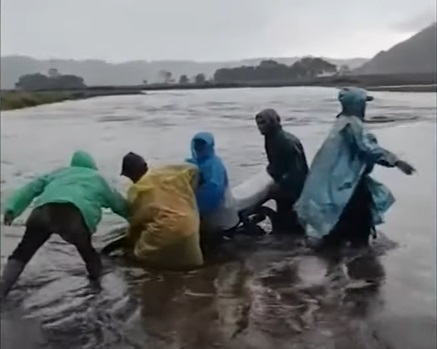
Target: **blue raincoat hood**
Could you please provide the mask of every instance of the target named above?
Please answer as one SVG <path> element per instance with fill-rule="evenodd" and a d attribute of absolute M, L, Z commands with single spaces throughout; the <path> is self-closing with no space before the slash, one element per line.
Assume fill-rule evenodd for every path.
<path fill-rule="evenodd" d="M 199 132 L 192 138 L 191 145 L 191 152 L 192 158 L 197 161 L 195 162 L 201 163 L 206 161 L 212 157 L 215 156 L 215 143 L 213 134 L 209 132 Z M 195 149 L 195 142 L 199 140 L 203 140 L 206 144 L 206 154 L 205 154 L 201 157 L 199 157 Z"/>
<path fill-rule="evenodd" d="M 199 132 L 192 138 L 191 145 L 191 150 L 192 158 L 188 159 L 188 162 L 196 165 L 199 169 L 201 181 L 196 193 L 198 207 L 200 214 L 206 214 L 211 213 L 220 207 L 220 205 L 223 200 L 228 184 L 228 178 L 226 169 L 222 161 L 215 153 L 214 145 L 215 146 L 213 134 L 208 132 Z M 196 140 L 203 140 L 206 144 L 206 153 L 199 157 L 194 147 Z"/>
<path fill-rule="evenodd" d="M 366 105 L 368 101 L 372 101 L 373 97 L 368 95 L 366 90 L 360 88 L 354 87 L 341 88 L 337 98 L 340 102 L 342 107 L 342 111 L 340 115 L 350 116 L 354 116 L 358 117 L 362 119 L 365 117 Z"/>

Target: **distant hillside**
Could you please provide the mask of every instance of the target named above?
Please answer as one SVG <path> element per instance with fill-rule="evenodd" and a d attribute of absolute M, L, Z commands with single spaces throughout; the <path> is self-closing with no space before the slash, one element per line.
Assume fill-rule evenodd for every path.
<path fill-rule="evenodd" d="M 1 88 L 6 89 L 13 88 L 21 75 L 36 73 L 45 73 L 52 68 L 56 69 L 63 74 L 69 74 L 83 77 L 87 86 L 100 85 L 135 85 L 140 84 L 145 80 L 152 82 L 162 81 L 161 71 L 168 71 L 172 73 L 173 78 L 177 81 L 181 75 L 186 75 L 191 78 L 200 73 L 202 73 L 209 77 L 213 76 L 216 70 L 222 68 L 232 68 L 244 65 L 258 65 L 264 58 L 249 59 L 240 61 L 220 62 L 169 61 L 133 61 L 122 63 L 114 64 L 99 60 L 84 60 L 80 61 L 72 60 L 40 60 L 25 56 L 5 56 L 1 58 Z M 345 60 L 324 58 L 328 61 L 337 65 L 347 65 L 352 69 L 359 67 L 367 60 L 363 58 L 343 59 Z M 291 65 L 302 57 L 291 57 L 289 58 L 271 58 L 278 62 Z"/>
<path fill-rule="evenodd" d="M 419 73 L 434 73 L 437 71 L 436 66 L 436 61 L 437 57 L 436 53 L 437 27 L 435 23 L 421 31 L 412 37 L 394 46 L 388 50 L 378 53 L 374 58 L 367 62 L 361 67 L 355 71 L 358 74 L 390 74 Z"/>

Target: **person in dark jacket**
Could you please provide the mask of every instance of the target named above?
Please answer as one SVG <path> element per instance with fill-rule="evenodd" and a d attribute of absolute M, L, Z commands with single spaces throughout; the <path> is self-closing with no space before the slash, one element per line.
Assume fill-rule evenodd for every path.
<path fill-rule="evenodd" d="M 300 225 L 293 207 L 300 195 L 304 185 L 308 172 L 308 165 L 304 149 L 299 139 L 295 136 L 283 130 L 281 124 L 280 118 L 277 112 L 272 109 L 265 109 L 256 115 L 256 122 L 260 133 L 264 136 L 265 142 L 265 149 L 268 161 L 267 171 L 274 180 L 275 184 L 271 193 L 272 199 L 276 200 L 277 217 L 274 223 L 274 230 L 281 231 L 291 231 L 295 233 L 303 233 L 303 227 Z"/>

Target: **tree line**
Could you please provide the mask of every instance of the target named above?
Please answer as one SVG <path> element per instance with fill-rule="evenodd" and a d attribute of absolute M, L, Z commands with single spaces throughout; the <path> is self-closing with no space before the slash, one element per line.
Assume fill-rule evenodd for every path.
<path fill-rule="evenodd" d="M 57 69 L 50 69 L 46 75 L 41 73 L 31 74 L 27 74 L 20 77 L 18 81 L 15 85 L 16 89 L 35 91 L 38 90 L 51 90 L 74 89 L 82 89 L 87 87 L 84 81 L 84 79 L 75 75 L 63 75 L 59 73 Z"/>
<path fill-rule="evenodd" d="M 272 60 L 262 60 L 258 66 L 244 66 L 233 68 L 223 68 L 216 70 L 212 78 L 208 80 L 204 74 L 198 74 L 191 80 L 185 75 L 180 76 L 178 80 L 179 84 L 188 84 L 193 83 L 197 85 L 208 83 L 248 83 L 277 82 L 292 81 L 315 78 L 325 74 L 331 75 L 338 74 L 345 74 L 349 72 L 348 66 L 343 66 L 338 69 L 336 65 L 329 62 L 321 58 L 305 57 L 291 65 L 282 64 Z M 175 84 L 176 82 L 171 72 L 162 70 L 160 74 L 162 83 L 169 84 Z"/>
<path fill-rule="evenodd" d="M 244 66 L 233 68 L 223 68 L 216 70 L 212 78 L 208 79 L 204 74 L 198 74 L 191 79 L 186 75 L 181 75 L 177 81 L 169 71 L 161 71 L 159 74 L 159 83 L 167 85 L 175 84 L 186 85 L 192 84 L 199 85 L 209 84 L 245 83 L 288 82 L 293 82 L 301 80 L 316 78 L 322 75 L 327 75 L 343 74 L 349 71 L 348 67 L 343 66 L 338 69 L 336 65 L 320 58 L 306 57 L 290 65 L 279 63 L 273 60 L 262 60 L 258 66 Z M 23 75 L 16 84 L 16 89 L 33 90 L 56 89 L 79 89 L 87 87 L 83 78 L 73 75 L 62 75 L 55 69 L 50 69 L 47 75 L 39 73 Z M 142 80 L 142 85 L 147 85 L 150 83 L 146 80 Z"/>
<path fill-rule="evenodd" d="M 289 66 L 288 65 L 279 63 L 273 60 L 264 60 L 257 66 L 243 66 L 235 68 L 228 68 L 218 69 L 214 75 L 214 81 L 219 83 L 242 82 L 276 82 L 293 81 L 305 79 L 315 78 L 324 74 L 333 74 L 337 73 L 337 66 L 320 58 L 316 58 L 306 57 Z"/>

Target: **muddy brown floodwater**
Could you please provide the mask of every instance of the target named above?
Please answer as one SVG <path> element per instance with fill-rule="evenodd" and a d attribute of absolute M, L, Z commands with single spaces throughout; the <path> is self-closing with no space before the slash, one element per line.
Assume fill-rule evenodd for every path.
<path fill-rule="evenodd" d="M 375 92 L 375 101 L 369 106 L 368 115 L 375 120 L 370 124 L 382 144 L 413 163 L 418 169 L 417 176 L 407 177 L 394 169 L 376 169 L 375 176 L 389 185 L 397 199 L 370 253 L 359 255 L 346 255 L 336 263 L 330 262 L 283 238 L 279 240 L 268 236 L 259 240 L 240 239 L 223 247 L 222 258 L 202 269 L 188 273 L 156 273 L 127 265 L 121 258 L 106 258 L 101 290 L 89 285 L 82 262 L 73 248 L 54 236 L 35 256 L 2 307 L 2 348 L 124 348 L 183 349 L 234 348 L 245 349 L 290 348 L 357 349 L 366 348 L 435 349 L 436 343 L 436 95 L 431 93 L 393 93 Z M 152 165 L 180 160 L 189 155 L 189 140 L 196 131 L 207 130 L 215 133 L 218 152 L 227 164 L 233 185 L 265 167 L 263 142 L 254 125 L 254 114 L 262 108 L 273 107 L 282 115 L 284 127 L 300 137 L 311 159 L 326 134 L 338 110 L 335 88 L 278 88 L 267 89 L 219 90 L 151 93 L 147 95 L 99 98 L 1 113 L 1 202 L 12 189 L 37 175 L 68 163 L 71 153 L 78 148 L 90 151 L 96 158 L 102 172 L 123 191 L 126 187 L 119 176 L 121 158 L 127 151 L 135 151 L 144 155 Z M 22 235 L 26 213 L 10 227 L 1 227 L 1 256 L 3 265 Z M 107 212 L 93 241 L 100 249 L 111 237 L 111 231 L 124 223 Z"/>

